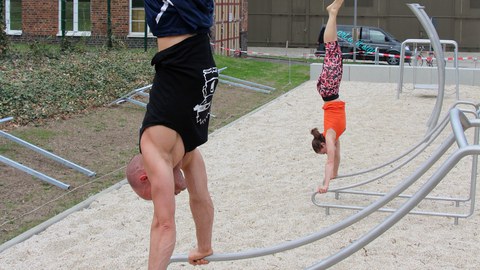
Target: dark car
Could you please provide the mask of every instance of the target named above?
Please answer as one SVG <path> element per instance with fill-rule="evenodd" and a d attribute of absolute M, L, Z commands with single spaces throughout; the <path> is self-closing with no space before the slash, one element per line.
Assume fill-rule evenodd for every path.
<path fill-rule="evenodd" d="M 365 26 L 357 26 L 358 32 L 358 39 L 356 43 L 356 59 L 361 60 L 369 60 L 374 61 L 376 48 L 378 48 L 379 56 L 379 61 L 385 61 L 390 65 L 398 65 L 400 61 L 401 42 L 397 40 L 394 36 L 382 29 L 377 27 Z M 344 59 L 353 59 L 354 48 L 353 29 L 354 29 L 353 25 L 337 25 L 337 31 L 339 44 L 341 48 Z M 318 56 L 324 55 L 324 50 L 323 37 L 324 27 L 322 27 L 318 41 L 318 46 L 315 54 Z M 413 54 L 406 47 L 405 54 L 406 56 L 410 56 Z M 409 62 L 411 58 L 406 58 L 404 62 Z"/>

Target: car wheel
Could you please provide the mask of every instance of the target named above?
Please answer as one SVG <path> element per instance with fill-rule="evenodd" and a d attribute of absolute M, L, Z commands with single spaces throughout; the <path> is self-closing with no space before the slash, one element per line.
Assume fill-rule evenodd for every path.
<path fill-rule="evenodd" d="M 389 57 L 386 59 L 388 64 L 391 65 L 399 65 L 400 59 L 396 57 Z M 393 52 L 388 52 L 388 54 L 397 55 L 401 54 L 399 52 L 391 51 Z"/>

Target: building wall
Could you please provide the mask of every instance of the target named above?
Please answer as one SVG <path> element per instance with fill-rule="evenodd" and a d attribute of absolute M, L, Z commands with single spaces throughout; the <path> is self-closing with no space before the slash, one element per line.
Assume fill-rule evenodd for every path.
<path fill-rule="evenodd" d="M 24 11 L 22 14 L 22 32 L 26 35 L 38 36 L 55 35 L 60 31 L 59 22 L 59 7 L 58 0 L 22 0 L 22 8 Z M 129 31 L 128 19 L 129 17 L 129 0 L 111 0 L 111 9 L 112 31 L 113 34 L 120 37 L 128 35 Z M 106 0 L 91 0 L 91 17 L 92 27 L 91 32 L 93 36 L 102 35 L 106 35 L 107 31 L 107 4 Z"/>
<path fill-rule="evenodd" d="M 425 12 L 431 17 L 441 39 L 454 40 L 459 44 L 460 49 L 467 51 L 480 51 L 480 35 L 477 34 L 480 23 L 480 0 L 419 0 L 415 1 L 407 0 L 357 0 L 357 25 L 367 25 L 380 27 L 393 34 L 397 39 L 402 40 L 410 38 L 427 38 L 425 31 L 416 17 L 406 4 L 413 2 L 425 6 Z M 332 0 L 264 0 L 260 1 L 250 1 L 249 12 L 250 27 L 248 46 L 286 46 L 287 40 L 290 47 L 315 47 L 320 28 L 328 20 L 328 15 L 325 9 Z M 354 0 L 346 0 L 338 17 L 338 24 L 353 24 L 354 18 Z"/>
<path fill-rule="evenodd" d="M 22 0 L 22 10 L 27 10 L 30 12 L 22 12 L 22 30 L 25 35 L 55 35 L 58 31 L 58 17 L 59 11 L 58 4 L 56 5 L 52 4 L 54 0 L 45 1 L 29 0 Z"/>
<path fill-rule="evenodd" d="M 22 0 L 22 35 L 9 36 L 11 40 L 19 42 L 25 42 L 33 40 L 40 40 L 54 43 L 60 41 L 58 35 L 60 31 L 59 20 L 59 0 Z M 213 36 L 225 41 L 226 47 L 247 49 L 248 15 L 248 0 L 215 0 L 216 5 L 216 21 L 213 32 L 216 32 Z M 112 33 L 115 39 L 123 42 L 129 47 L 143 47 L 145 42 L 144 37 L 129 37 L 129 23 L 130 13 L 129 0 L 111 0 L 111 19 Z M 91 0 L 91 36 L 87 38 L 71 37 L 72 41 L 76 39 L 85 41 L 89 44 L 98 45 L 105 44 L 107 37 L 107 0 Z M 152 37 L 147 39 L 148 47 L 152 47 L 156 46 L 156 39 Z"/>
<path fill-rule="evenodd" d="M 110 9 L 111 15 L 111 19 L 112 33 L 114 36 L 123 37 L 127 36 L 129 32 L 128 18 L 129 18 L 129 0 L 111 0 L 111 5 Z M 108 15 L 107 2 L 106 0 L 92 0 L 91 5 L 91 13 L 92 29 L 91 31 L 93 36 L 107 36 L 107 19 Z"/>

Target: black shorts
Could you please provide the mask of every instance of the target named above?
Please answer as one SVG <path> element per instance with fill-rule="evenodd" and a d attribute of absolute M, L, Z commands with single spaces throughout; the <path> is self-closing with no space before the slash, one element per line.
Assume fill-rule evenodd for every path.
<path fill-rule="evenodd" d="M 210 45 L 210 40 L 208 34 L 198 34 L 183 41 L 156 54 L 153 58 L 151 64 L 155 66 L 156 72 L 140 133 L 140 139 L 146 128 L 156 125 L 161 125 L 175 130 L 182 138 L 186 153 L 192 151 L 198 146 L 206 142 L 208 138 L 208 129 L 212 100 L 218 81 L 218 71 L 216 67 Z"/>

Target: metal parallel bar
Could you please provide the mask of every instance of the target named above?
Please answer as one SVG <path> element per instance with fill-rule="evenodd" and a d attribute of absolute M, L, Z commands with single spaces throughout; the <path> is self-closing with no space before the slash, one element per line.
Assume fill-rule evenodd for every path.
<path fill-rule="evenodd" d="M 149 97 L 149 94 L 144 92 L 138 92 L 135 94 L 145 97 Z"/>
<path fill-rule="evenodd" d="M 435 172 L 421 188 L 397 210 L 381 223 L 348 246 L 327 258 L 306 269 L 325 269 L 332 266 L 353 254 L 372 241 L 389 229 L 407 214 L 423 200 L 440 182 L 455 165 L 464 157 L 468 155 L 476 155 L 480 154 L 480 145 L 467 145 L 464 132 L 466 128 L 473 126 L 480 126 L 480 121 L 475 120 L 473 125 L 470 123 L 463 113 L 461 115 L 459 109 L 453 108 L 450 117 L 454 130 L 454 134 L 450 136 L 448 140 L 451 146 L 455 138 L 460 148 L 452 154 Z M 445 153 L 437 152 L 430 158 L 437 157 L 436 161 Z M 432 163 L 424 163 L 423 167 L 430 167 L 434 162 Z M 444 142 L 440 148 L 446 149 L 447 144 Z M 455 222 L 458 223 L 458 217 L 456 217 Z M 462 133 L 457 131 L 462 128 Z"/>
<path fill-rule="evenodd" d="M 8 117 L 0 119 L 0 123 L 6 122 L 11 120 L 14 118 L 12 117 Z"/>
<path fill-rule="evenodd" d="M 380 197 L 385 195 L 387 193 L 383 192 L 374 192 L 358 190 L 340 190 L 335 192 L 335 197 L 338 197 L 338 195 L 343 194 L 360 195 L 375 196 Z M 466 202 L 470 200 L 470 198 L 462 198 L 444 197 L 440 197 L 434 196 L 436 197 L 427 196 L 424 200 L 443 201 L 462 202 Z M 328 205 L 323 205 L 315 199 L 318 193 L 315 193 L 311 196 L 315 196 L 313 203 L 317 205 L 318 206 L 330 206 Z M 402 198 L 410 198 L 414 195 L 408 194 L 401 194 L 397 197 Z"/>
<path fill-rule="evenodd" d="M 66 190 L 70 188 L 70 185 L 64 183 L 44 174 L 25 166 L 12 160 L 0 155 L 0 162 L 6 164 L 22 171 L 40 179 L 46 182 L 54 185 L 62 189 Z"/>
<path fill-rule="evenodd" d="M 133 90 L 117 99 L 109 104 L 108 106 L 109 106 L 120 103 L 120 102 L 124 101 L 128 98 L 132 96 L 137 93 L 142 92 L 152 87 L 152 84 L 149 84 L 149 85 Z"/>
<path fill-rule="evenodd" d="M 78 165 L 74 163 L 64 159 L 60 157 L 41 148 L 34 145 L 14 136 L 0 130 L 0 136 L 2 136 L 10 140 L 26 147 L 51 159 L 52 159 L 68 167 L 76 170 L 90 177 L 94 176 L 97 174 L 96 173 Z"/>
<path fill-rule="evenodd" d="M 414 211 L 412 210 L 407 214 L 418 215 L 435 216 L 440 217 L 444 217 L 463 218 L 467 218 L 471 216 L 471 214 L 467 214 L 440 212 L 418 211 Z M 334 208 L 340 209 L 355 210 L 361 210 L 365 207 L 357 206 L 335 205 L 320 205 L 323 207 L 327 208 L 327 209 L 331 207 Z M 381 208 L 376 211 L 381 212 L 387 212 L 392 213 L 398 210 L 399 209 L 391 208 Z"/>
<path fill-rule="evenodd" d="M 448 115 L 454 131 L 454 137 L 459 143 L 460 148 L 468 145 L 465 136 L 465 130 L 470 127 L 475 126 L 475 135 L 474 137 L 475 145 L 478 145 L 479 141 L 479 134 L 480 120 L 477 119 L 480 113 L 477 109 L 474 120 L 469 120 L 465 115 L 465 113 L 473 113 L 470 111 L 462 111 L 457 108 L 453 107 Z M 464 199 L 460 198 L 425 197 L 424 199 L 443 201 L 453 201 L 458 205 L 459 202 L 466 202 L 471 201 L 469 215 L 465 216 L 467 217 L 472 215 L 474 210 L 476 184 L 478 160 L 478 156 L 474 154 L 472 162 L 472 169 L 470 189 L 469 197 Z M 336 193 L 335 197 L 338 198 L 339 193 L 343 193 L 359 195 L 383 196 L 386 193 L 372 192 L 358 191 L 346 189 L 341 190 L 339 189 L 331 191 Z M 326 213 L 329 213 L 329 208 L 358 209 L 356 206 L 340 206 L 332 204 L 323 204 L 315 198 L 318 193 L 314 193 L 311 198 L 313 203 L 318 206 L 328 208 Z M 478 105 L 473 104 L 473 103 L 458 101 L 457 104 L 462 104 L 474 105 L 478 109 Z M 400 195 L 397 197 L 404 198 L 411 198 L 413 195 Z M 455 223 L 457 223 L 459 217 L 456 217 Z M 434 214 L 438 216 L 442 214 Z"/>
<path fill-rule="evenodd" d="M 139 105 L 146 108 L 147 104 L 143 102 L 130 98 L 125 98 L 125 101 L 127 101 L 137 105 Z"/>
<path fill-rule="evenodd" d="M 389 229 L 407 214 L 423 200 L 438 184 L 455 165 L 464 157 L 468 155 L 478 155 L 480 152 L 480 146 L 468 146 L 460 149 L 453 153 L 429 179 L 415 194 L 415 195 L 406 202 L 396 211 L 388 217 L 381 223 L 343 249 L 327 258 L 307 268 L 309 270 L 326 269 L 345 259 L 365 246 L 374 240 Z M 453 143 L 453 139 L 449 141 Z M 435 155 L 439 155 L 438 151 Z"/>

